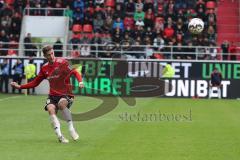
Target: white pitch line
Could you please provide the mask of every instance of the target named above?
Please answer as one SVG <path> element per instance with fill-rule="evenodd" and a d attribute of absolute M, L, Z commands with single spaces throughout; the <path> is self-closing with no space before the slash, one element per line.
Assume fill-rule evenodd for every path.
<path fill-rule="evenodd" d="M 12 96 L 0 99 L 0 102 L 3 101 L 10 99 L 14 99 L 22 96 L 19 96 L 21 95 L 17 96 Z"/>

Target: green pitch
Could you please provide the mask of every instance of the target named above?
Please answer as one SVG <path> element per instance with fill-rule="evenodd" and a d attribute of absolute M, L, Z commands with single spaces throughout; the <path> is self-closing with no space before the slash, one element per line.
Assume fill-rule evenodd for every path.
<path fill-rule="evenodd" d="M 138 99 L 136 107 L 129 107 L 121 100 L 117 108 L 113 111 L 99 118 L 93 120 L 82 122 L 75 122 L 75 125 L 80 135 L 80 140 L 77 142 L 70 141 L 69 144 L 59 144 L 50 125 L 47 112 L 43 111 L 43 106 L 45 102 L 46 96 L 28 96 L 6 95 L 0 95 L 0 114 L 1 118 L 0 123 L 0 160 L 7 160 L 91 160 L 189 160 L 240 160 L 240 112 L 239 101 L 235 100 L 205 100 L 156 98 Z M 82 97 L 76 97 L 72 110 L 74 113 L 87 111 L 95 107 L 101 102 L 92 98 Z M 62 130 L 65 136 L 70 139 L 65 123 L 62 123 Z M 150 117 L 153 115 L 165 115 L 165 117 Z"/>

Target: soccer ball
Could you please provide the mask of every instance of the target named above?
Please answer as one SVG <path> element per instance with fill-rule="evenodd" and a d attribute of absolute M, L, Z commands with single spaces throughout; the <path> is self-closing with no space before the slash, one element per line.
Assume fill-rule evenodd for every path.
<path fill-rule="evenodd" d="M 201 19 L 197 18 L 192 18 L 194 19 L 191 19 L 188 25 L 188 29 L 191 33 L 196 34 L 198 34 L 202 32 L 204 28 L 204 23 Z"/>

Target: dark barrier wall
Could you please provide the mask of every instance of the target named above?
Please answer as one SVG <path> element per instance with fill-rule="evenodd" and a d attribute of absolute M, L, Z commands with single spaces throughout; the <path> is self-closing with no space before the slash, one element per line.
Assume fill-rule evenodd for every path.
<path fill-rule="evenodd" d="M 240 64 L 235 62 L 236 63 L 227 62 L 229 63 L 223 62 L 179 62 L 178 65 L 177 65 L 179 69 L 176 74 L 175 78 L 170 80 L 169 80 L 171 85 L 172 83 L 174 89 L 169 93 L 165 96 L 176 97 L 191 97 L 195 96 L 204 97 L 208 97 L 208 93 L 210 77 L 212 70 L 216 67 L 222 74 L 223 78 L 222 85 L 223 85 L 222 90 L 222 97 L 225 98 L 239 98 L 240 94 L 238 90 L 239 86 L 240 72 Z M 183 66 L 184 63 L 185 65 L 186 66 L 190 66 L 184 68 L 184 69 L 178 66 Z M 217 97 L 217 93 L 212 96 Z M 177 64 L 174 61 L 173 64 Z"/>
<path fill-rule="evenodd" d="M 80 91 L 74 86 L 76 90 L 72 90 L 77 94 L 95 94 L 109 95 L 147 97 L 152 96 L 156 96 L 155 92 L 159 92 L 158 96 L 173 97 L 192 97 L 196 96 L 201 97 L 208 97 L 209 81 L 211 72 L 215 67 L 219 69 L 223 76 L 222 98 L 240 98 L 240 93 L 238 89 L 240 86 L 239 82 L 240 76 L 240 63 L 234 62 L 197 61 L 193 62 L 187 61 L 168 61 L 146 60 L 120 60 L 98 59 L 71 59 L 70 62 L 74 67 L 79 69 L 84 75 L 86 86 L 85 90 Z M 165 79 L 161 78 L 162 70 L 167 63 L 171 64 L 175 71 L 175 76 L 170 79 Z M 38 58 L 33 60 L 37 67 L 37 72 L 39 72 L 40 68 L 44 62 L 42 58 Z M 8 58 L 11 68 L 15 63 L 17 58 Z M 29 58 L 21 58 L 24 64 L 28 64 Z M 3 58 L 7 57 L 0 57 L 0 63 L 2 63 Z M 12 70 L 9 70 L 10 74 L 13 74 Z M 214 97 L 218 97 L 216 93 Z M 73 78 L 73 85 L 75 81 Z M 151 95 L 152 91 L 155 93 Z M 90 89 L 94 88 L 94 90 Z"/>

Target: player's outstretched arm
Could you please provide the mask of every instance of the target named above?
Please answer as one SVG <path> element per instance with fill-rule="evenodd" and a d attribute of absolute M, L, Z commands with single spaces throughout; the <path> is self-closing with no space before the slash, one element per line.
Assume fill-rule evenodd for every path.
<path fill-rule="evenodd" d="M 34 80 L 28 83 L 24 84 L 20 86 L 20 89 L 26 89 L 33 88 L 39 85 L 44 78 L 43 76 L 38 75 Z"/>
<path fill-rule="evenodd" d="M 77 79 L 79 83 L 79 87 L 82 88 L 84 87 L 84 85 L 82 81 L 82 77 L 80 73 L 75 69 L 74 70 L 73 68 L 72 73 Z"/>
<path fill-rule="evenodd" d="M 40 73 L 34 80 L 28 83 L 21 85 L 19 85 L 19 84 L 15 82 L 11 82 L 10 85 L 15 88 L 20 89 L 26 89 L 33 88 L 39 85 L 44 78 L 44 75 L 43 77 Z"/>
<path fill-rule="evenodd" d="M 15 88 L 18 89 L 20 89 L 21 86 L 17 83 L 15 82 L 11 82 L 10 85 Z"/>

